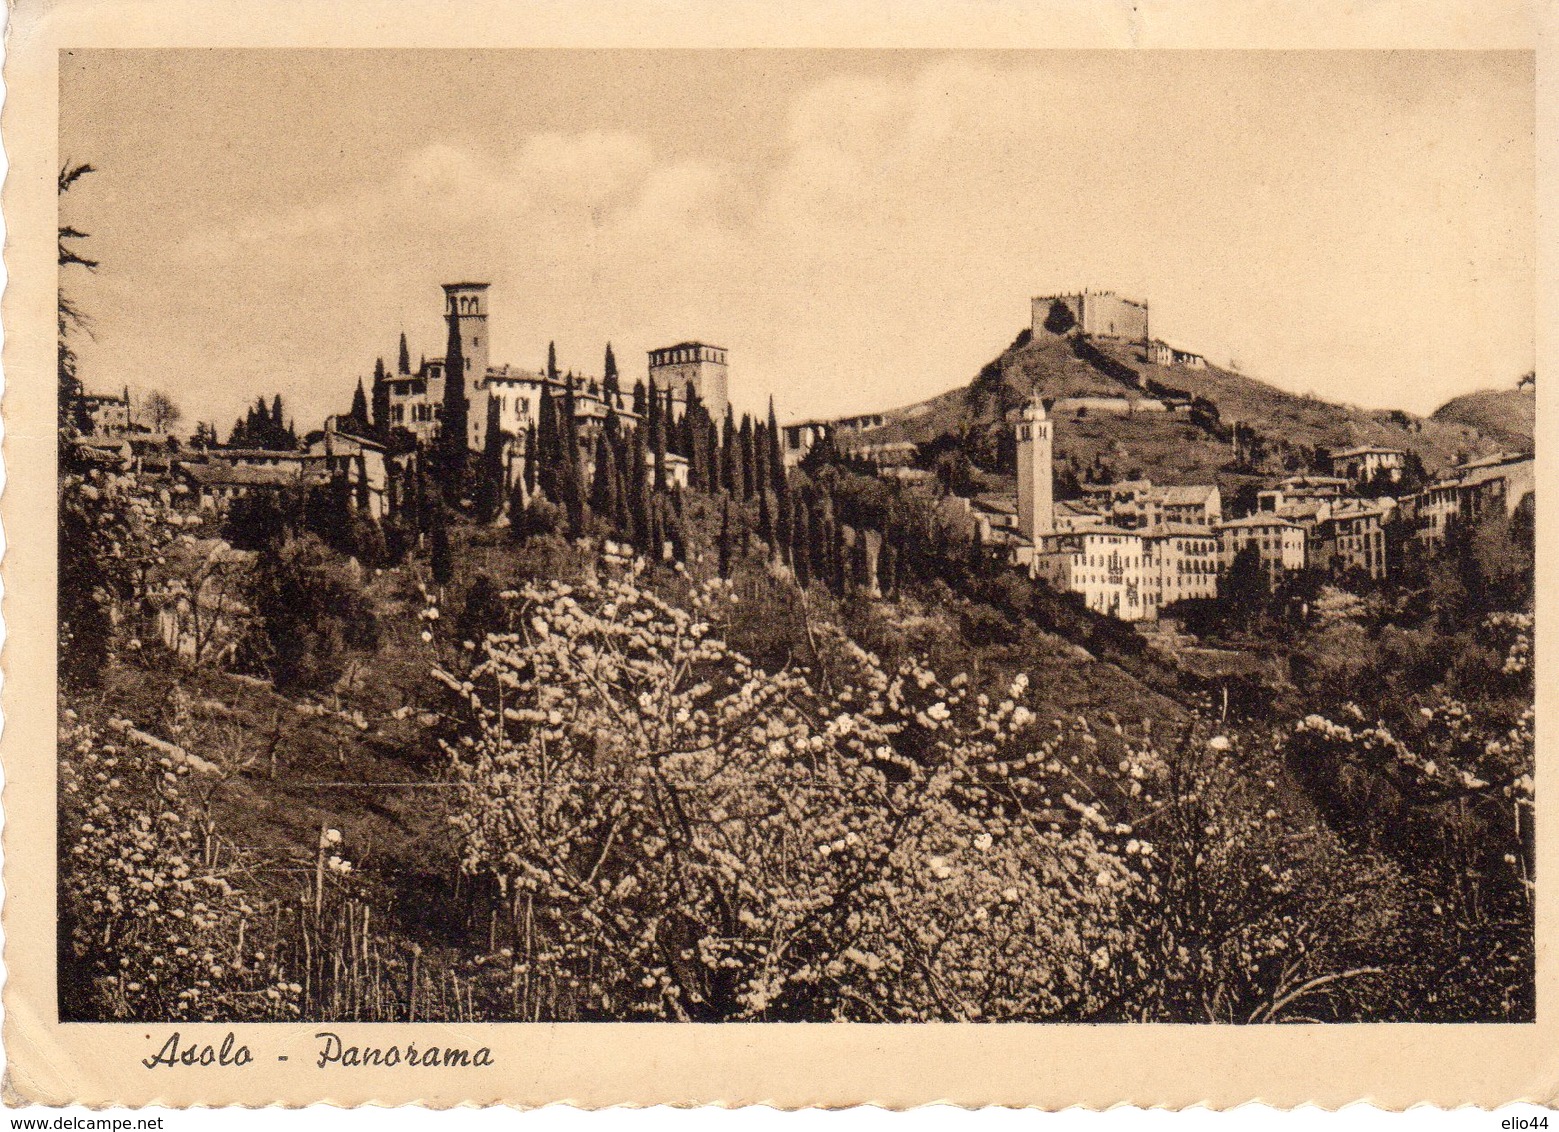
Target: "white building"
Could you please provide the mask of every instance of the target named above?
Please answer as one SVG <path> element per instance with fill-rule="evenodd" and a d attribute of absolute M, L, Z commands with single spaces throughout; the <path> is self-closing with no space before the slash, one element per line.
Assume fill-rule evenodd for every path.
<path fill-rule="evenodd" d="M 1258 512 L 1253 515 L 1220 523 L 1217 528 L 1220 539 L 1221 566 L 1226 572 L 1232 565 L 1235 558 L 1243 549 L 1254 548 L 1270 585 L 1275 587 L 1287 572 L 1302 570 L 1307 562 L 1307 533 L 1304 525 L 1268 512 Z"/>
<path fill-rule="evenodd" d="M 1164 608 L 1180 600 L 1216 597 L 1219 572 L 1219 543 L 1211 529 L 1188 524 L 1168 523 L 1141 529 L 1102 527 L 1053 535 L 1044 552 L 1035 554 L 1035 574 L 1045 578 L 1055 589 L 1079 593 L 1088 609 L 1125 621 L 1155 620 Z"/>

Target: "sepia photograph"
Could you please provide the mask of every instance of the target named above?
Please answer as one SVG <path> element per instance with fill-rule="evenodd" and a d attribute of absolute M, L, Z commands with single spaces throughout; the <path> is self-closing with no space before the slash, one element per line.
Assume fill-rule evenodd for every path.
<path fill-rule="evenodd" d="M 57 1006 L 66 1022 L 1526 1023 L 1535 1020 L 1534 697 L 1536 118 L 1531 52 L 69 50 L 59 55 Z M 371 1056 L 337 1037 L 338 1062 Z"/>

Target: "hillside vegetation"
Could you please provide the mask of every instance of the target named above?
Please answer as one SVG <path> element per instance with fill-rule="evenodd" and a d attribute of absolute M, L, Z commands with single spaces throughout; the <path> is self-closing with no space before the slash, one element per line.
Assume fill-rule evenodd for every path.
<path fill-rule="evenodd" d="M 1483 390 L 1451 399 L 1435 411 L 1432 418 L 1436 422 L 1466 426 L 1511 448 L 1528 452 L 1533 451 L 1535 426 L 1535 391 L 1531 389 L 1507 389 L 1503 390 Z"/>
<path fill-rule="evenodd" d="M 980 371 L 969 385 L 892 412 L 883 427 L 861 434 L 863 444 L 906 440 L 925 445 L 943 435 L 973 436 L 994 454 L 1000 449 L 1004 415 L 1037 392 L 1049 402 L 1073 398 L 1126 398 L 1134 407 L 1128 416 L 1085 406 L 1055 408 L 1057 456 L 1079 471 L 1094 467 L 1107 476 L 1145 475 L 1162 484 L 1216 481 L 1228 492 L 1238 488 L 1251 474 L 1311 470 L 1318 449 L 1373 443 L 1414 452 L 1431 473 L 1464 458 L 1510 446 L 1508 437 L 1499 429 L 1482 430 L 1477 421 L 1441 416 L 1425 418 L 1397 410 L 1370 410 L 1291 393 L 1254 378 L 1213 365 L 1198 369 L 1152 365 L 1136 343 L 1049 337 L 1034 340 L 1025 332 Z M 1168 390 L 1194 403 L 1180 412 L 1144 412 L 1139 407 L 1143 399 Z"/>

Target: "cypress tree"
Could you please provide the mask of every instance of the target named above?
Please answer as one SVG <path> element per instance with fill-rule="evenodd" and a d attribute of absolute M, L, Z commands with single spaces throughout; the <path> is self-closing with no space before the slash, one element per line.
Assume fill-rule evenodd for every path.
<path fill-rule="evenodd" d="M 614 524 L 619 508 L 616 496 L 619 480 L 613 442 L 604 431 L 597 439 L 595 450 L 595 464 L 589 504 L 592 510 L 604 523 Z"/>
<path fill-rule="evenodd" d="M 663 497 L 657 494 L 649 501 L 648 552 L 653 562 L 661 562 L 665 561 L 665 523 L 663 511 Z"/>
<path fill-rule="evenodd" d="M 369 514 L 370 502 L 366 458 L 364 453 L 360 447 L 355 458 L 356 469 L 355 498 L 355 504 L 358 511 L 365 516 Z"/>
<path fill-rule="evenodd" d="M 409 375 L 411 372 L 408 345 L 405 333 L 401 332 L 399 342 L 398 373 L 402 375 Z"/>
<path fill-rule="evenodd" d="M 559 378 L 559 372 L 557 366 L 555 342 L 549 341 L 546 376 L 549 382 L 556 382 Z"/>
<path fill-rule="evenodd" d="M 457 503 L 463 490 L 468 426 L 465 377 L 465 364 L 457 314 L 452 309 L 448 316 L 448 338 L 444 369 L 444 406 L 439 440 L 441 459 L 441 483 L 447 499 Z"/>
<path fill-rule="evenodd" d="M 614 409 L 618 407 L 617 399 L 620 394 L 619 375 L 617 365 L 611 344 L 607 342 L 605 349 L 602 392 L 608 407 Z"/>
<path fill-rule="evenodd" d="M 831 568 L 832 546 L 834 535 L 832 523 L 821 508 L 816 508 L 809 516 L 810 529 L 808 543 L 811 559 L 809 564 L 811 574 L 825 585 L 832 587 Z"/>
<path fill-rule="evenodd" d="M 540 492 L 554 503 L 558 501 L 558 484 L 556 464 L 559 447 L 558 420 L 549 382 L 543 385 L 539 404 L 535 457 L 535 471 L 536 485 Z"/>
<path fill-rule="evenodd" d="M 647 395 L 643 381 L 636 380 L 634 386 L 632 408 L 633 413 L 642 421 L 647 411 Z"/>
<path fill-rule="evenodd" d="M 630 467 L 628 471 L 631 539 L 642 550 L 648 550 L 649 532 L 649 486 L 647 476 L 648 459 L 643 424 L 633 431 L 630 441 Z"/>
<path fill-rule="evenodd" d="M 777 495 L 784 494 L 786 489 L 786 476 L 780 434 L 776 418 L 772 394 L 769 399 L 767 428 L 769 449 L 768 461 L 772 488 Z"/>
<path fill-rule="evenodd" d="M 390 431 L 390 401 L 389 384 L 381 360 L 376 362 L 376 368 L 371 400 L 371 424 L 376 436 L 381 439 L 386 438 Z M 404 334 L 402 338 L 404 350 Z"/>
<path fill-rule="evenodd" d="M 792 555 L 792 565 L 798 585 L 804 588 L 810 583 L 812 554 L 811 545 L 810 519 L 808 509 L 802 500 L 796 498 L 792 526 L 793 534 Z"/>
<path fill-rule="evenodd" d="M 776 492 L 774 519 L 775 526 L 774 537 L 774 548 L 780 561 L 786 562 L 790 560 L 792 536 L 792 516 L 791 497 L 788 492 Z"/>
<path fill-rule="evenodd" d="M 488 395 L 487 402 L 484 443 L 481 461 L 478 504 L 479 515 L 486 521 L 494 521 L 502 514 L 505 488 L 504 437 L 500 425 L 500 408 L 497 396 Z"/>
<path fill-rule="evenodd" d="M 744 413 L 739 433 L 740 487 L 740 499 L 750 499 L 757 488 L 757 481 L 754 454 L 754 441 L 751 417 Z"/>
<path fill-rule="evenodd" d="M 610 517 L 614 527 L 619 533 L 626 534 L 631 530 L 632 524 L 629 507 L 631 484 L 627 466 L 629 458 L 630 444 L 626 439 L 618 438 L 612 441 L 610 446 L 613 452 L 615 468 L 615 482 L 613 490 L 613 511 Z"/>
<path fill-rule="evenodd" d="M 447 585 L 453 576 L 453 562 L 443 506 L 436 502 L 431 506 L 432 518 L 430 565 L 434 581 L 440 586 Z"/>
<path fill-rule="evenodd" d="M 359 377 L 356 387 L 348 416 L 348 421 L 355 433 L 367 429 L 369 424 L 368 405 L 362 381 Z M 376 361 L 376 379 L 382 378 L 382 361 Z"/>
<path fill-rule="evenodd" d="M 558 423 L 563 459 L 563 473 L 570 481 L 580 481 L 580 449 L 577 412 L 577 402 L 573 377 L 571 373 L 567 380 Z"/>
<path fill-rule="evenodd" d="M 283 408 L 281 395 L 277 392 L 273 399 L 271 414 L 271 423 L 275 433 L 278 438 L 285 433 Z M 262 413 L 263 411 L 263 399 L 262 401 Z"/>
<path fill-rule="evenodd" d="M 768 444 L 765 424 L 756 421 L 753 428 L 754 476 L 754 491 L 760 495 L 766 492 L 771 482 L 768 466 Z"/>
<path fill-rule="evenodd" d="M 649 386 L 649 421 L 650 437 L 653 453 L 653 487 L 656 492 L 663 492 L 667 487 L 666 465 L 666 423 L 665 414 L 655 381 L 651 378 Z"/>
<path fill-rule="evenodd" d="M 538 436 L 535 423 L 531 422 L 526 425 L 523 477 L 527 502 L 534 496 L 537 486 Z"/>
<path fill-rule="evenodd" d="M 885 533 L 878 558 L 878 587 L 884 597 L 891 597 L 897 590 L 897 551 Z"/>
<path fill-rule="evenodd" d="M 774 538 L 768 491 L 760 488 L 758 495 L 759 506 L 758 527 L 759 536 L 768 544 L 772 545 Z"/>
<path fill-rule="evenodd" d="M 720 456 L 720 487 L 728 493 L 736 494 L 738 474 L 736 452 L 737 436 L 733 409 L 728 403 L 726 410 Z"/>
<path fill-rule="evenodd" d="M 723 579 L 728 579 L 731 575 L 732 559 L 731 526 L 730 501 L 728 497 L 723 503 L 722 520 L 718 544 L 718 566 L 719 576 Z"/>

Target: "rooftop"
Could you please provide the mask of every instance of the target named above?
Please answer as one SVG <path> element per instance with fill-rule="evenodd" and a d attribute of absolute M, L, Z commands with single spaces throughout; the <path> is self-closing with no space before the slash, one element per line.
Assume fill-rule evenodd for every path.
<path fill-rule="evenodd" d="M 1333 459 L 1346 458 L 1351 456 L 1371 454 L 1385 454 L 1404 455 L 1404 450 L 1374 445 L 1362 445 L 1343 449 L 1337 449 L 1329 451 L 1328 456 Z"/>
<path fill-rule="evenodd" d="M 327 481 L 328 477 L 323 470 L 314 470 L 306 473 L 301 465 L 290 467 L 231 465 L 223 463 L 201 463 L 185 462 L 178 465 L 180 470 L 201 486 L 238 486 L 287 487 Z"/>
<path fill-rule="evenodd" d="M 675 344 L 652 349 L 647 352 L 653 355 L 664 351 L 688 348 L 702 348 L 720 350 L 724 350 L 724 347 L 694 340 L 680 342 Z"/>
<path fill-rule="evenodd" d="M 1302 529 L 1300 524 L 1289 519 L 1272 513 L 1257 513 L 1243 518 L 1227 520 L 1217 524 L 1219 530 L 1228 528 L 1245 529 L 1276 527 Z"/>

